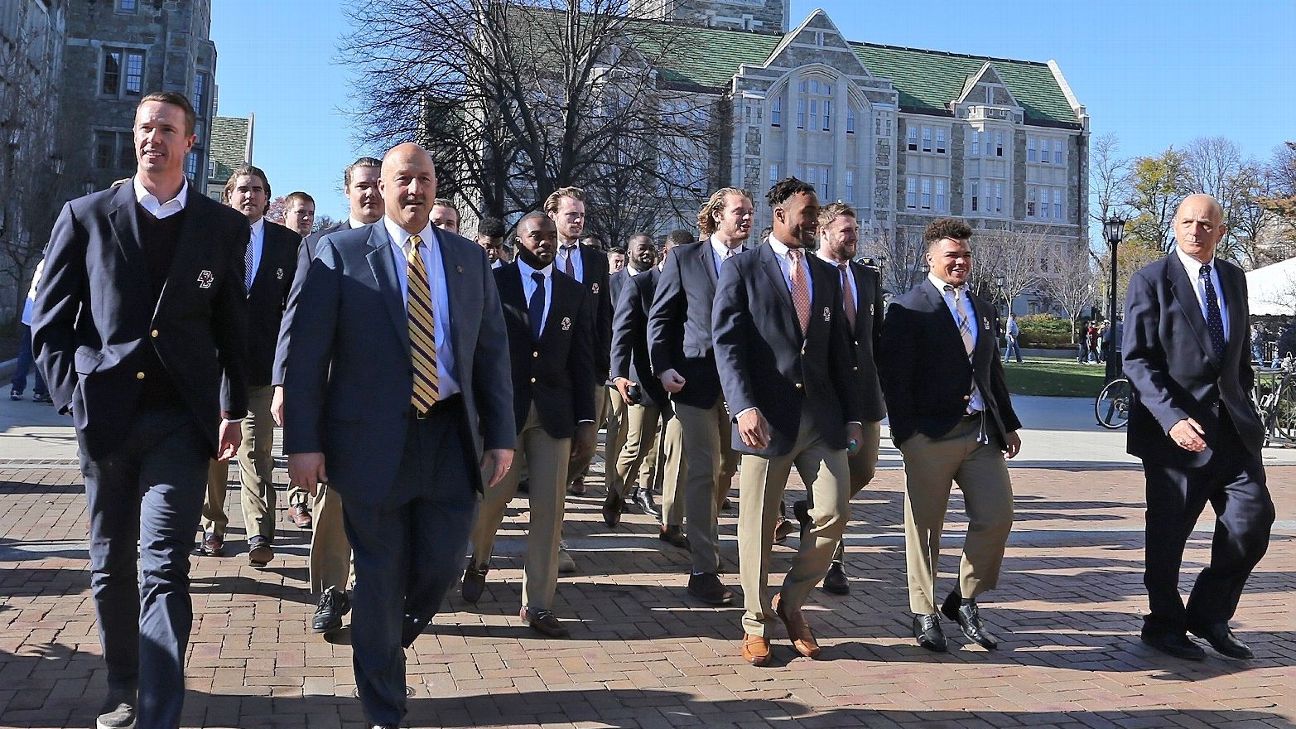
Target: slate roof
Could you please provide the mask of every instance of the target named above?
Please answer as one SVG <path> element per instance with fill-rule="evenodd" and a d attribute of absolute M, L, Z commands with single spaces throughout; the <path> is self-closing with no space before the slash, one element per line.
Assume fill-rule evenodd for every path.
<path fill-rule="evenodd" d="M 249 123 L 247 118 L 215 116 L 212 121 L 210 140 L 210 159 L 214 161 L 214 173 L 207 178 L 209 183 L 222 184 L 227 181 L 231 172 L 245 161 Z"/>

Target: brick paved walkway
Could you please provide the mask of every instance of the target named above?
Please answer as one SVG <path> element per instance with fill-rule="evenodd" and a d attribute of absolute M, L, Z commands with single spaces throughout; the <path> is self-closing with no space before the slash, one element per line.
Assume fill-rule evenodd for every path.
<path fill-rule="evenodd" d="M 820 662 L 797 658 L 781 632 L 775 642 L 776 668 L 753 669 L 738 658 L 739 609 L 700 608 L 685 596 L 687 554 L 659 542 L 647 518 L 630 515 L 615 532 L 603 527 L 595 496 L 570 500 L 567 534 L 581 573 L 560 583 L 557 610 L 573 629 L 572 641 L 543 640 L 518 623 L 521 530 L 513 512 L 483 601 L 467 612 L 457 597 L 409 653 L 412 727 L 676 727 L 897 727 L 1296 727 L 1296 625 L 1289 606 L 1296 591 L 1295 467 L 1269 469 L 1281 522 L 1246 593 L 1234 627 L 1258 652 L 1253 662 L 1234 662 L 1214 655 L 1198 665 L 1154 654 L 1138 643 L 1139 612 L 1147 606 L 1141 589 L 1141 476 L 1136 470 L 1013 469 L 1018 511 L 1002 587 L 983 600 L 987 617 L 1000 631 L 1002 648 L 992 654 L 955 638 L 956 650 L 940 656 L 917 649 L 909 635 L 900 516 L 902 473 L 886 469 L 857 501 L 848 539 L 853 593 L 845 599 L 818 592 L 806 610 L 826 650 Z M 284 526 L 279 557 L 263 572 L 247 567 L 240 534 L 231 533 L 232 558 L 195 560 L 193 588 L 196 619 L 188 669 L 185 727 L 361 727 L 345 632 L 332 645 L 306 629 L 312 606 L 305 582 L 305 533 Z M 0 727 L 90 727 L 106 688 L 88 587 L 83 500 L 76 470 L 53 463 L 0 467 Z M 723 517 L 730 585 L 736 584 L 735 511 Z M 1209 531 L 1195 534 L 1185 564 L 1194 573 L 1208 556 Z M 953 570 L 961 520 L 952 518 L 943 568 Z M 778 546 L 773 571 L 785 570 L 792 548 Z"/>

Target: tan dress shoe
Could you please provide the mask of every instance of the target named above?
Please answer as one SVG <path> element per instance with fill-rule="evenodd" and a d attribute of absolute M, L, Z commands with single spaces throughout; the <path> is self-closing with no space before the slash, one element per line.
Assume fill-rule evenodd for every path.
<path fill-rule="evenodd" d="M 817 643 L 810 628 L 799 610 L 794 612 L 784 610 L 780 593 L 775 595 L 771 605 L 773 609 L 783 622 L 794 648 L 804 657 L 815 659 L 821 654 L 821 648 Z"/>
<path fill-rule="evenodd" d="M 771 660 L 771 648 L 769 638 L 745 633 L 742 646 L 742 657 L 751 665 L 760 667 L 768 665 Z"/>

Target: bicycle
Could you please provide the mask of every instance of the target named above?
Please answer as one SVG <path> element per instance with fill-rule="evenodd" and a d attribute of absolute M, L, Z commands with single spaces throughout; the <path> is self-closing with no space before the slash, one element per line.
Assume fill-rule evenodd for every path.
<path fill-rule="evenodd" d="M 1296 441 L 1296 371 L 1290 358 L 1286 358 L 1275 368 L 1258 368 L 1252 395 L 1253 403 L 1265 428 L 1265 441 L 1264 445 L 1268 446 L 1272 441 L 1281 441 L 1285 443 Z"/>
<path fill-rule="evenodd" d="M 1127 378 L 1121 377 L 1113 380 L 1104 387 L 1095 400 L 1094 405 L 1095 416 L 1099 425 L 1107 429 L 1115 430 L 1124 427 L 1128 421 L 1132 395 L 1132 386 Z"/>

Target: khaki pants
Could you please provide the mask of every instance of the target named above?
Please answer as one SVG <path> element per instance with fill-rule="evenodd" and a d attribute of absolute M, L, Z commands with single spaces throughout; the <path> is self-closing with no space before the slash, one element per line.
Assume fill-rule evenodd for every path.
<path fill-rule="evenodd" d="M 777 617 L 771 610 L 767 582 L 774 531 L 791 467 L 795 466 L 806 487 L 811 526 L 801 539 L 798 552 L 782 586 L 782 603 L 790 613 L 800 610 L 814 587 L 825 575 L 844 531 L 849 512 L 849 464 L 846 450 L 828 448 L 814 427 L 810 411 L 803 409 L 796 443 L 787 454 L 774 457 L 742 455 L 738 529 L 740 580 L 744 595 L 743 629 L 747 634 L 767 636 Z"/>
<path fill-rule="evenodd" d="M 864 435 L 858 450 L 853 456 L 849 456 L 848 462 L 850 477 L 850 495 L 852 499 L 870 482 L 875 474 L 880 448 L 881 421 L 877 422 L 866 422 L 862 424 Z M 844 557 L 844 540 L 839 544 L 833 556 L 833 562 L 841 561 Z"/>
<path fill-rule="evenodd" d="M 720 567 L 717 513 L 718 494 L 722 484 L 727 489 L 736 457 L 731 445 L 731 423 L 724 403 L 721 399 L 710 409 L 701 409 L 681 403 L 675 405 L 676 419 L 679 423 L 683 465 L 685 512 L 688 524 L 687 531 L 691 548 L 693 573 L 717 573 Z"/>
<path fill-rule="evenodd" d="M 627 405 L 625 417 L 624 444 L 615 459 L 614 480 L 609 482 L 609 493 L 616 493 L 627 498 L 631 485 L 640 485 L 645 488 L 652 488 L 654 472 L 659 451 L 659 440 L 658 435 L 661 412 L 657 406 L 648 404 Z"/>
<path fill-rule="evenodd" d="M 495 537 L 503 518 L 506 508 L 517 492 L 519 465 L 525 463 L 529 472 L 529 518 L 521 606 L 534 609 L 552 609 L 558 574 L 558 550 L 565 505 L 565 488 L 571 445 L 571 438 L 555 439 L 545 433 L 533 404 L 518 438 L 518 447 L 512 468 L 498 484 L 487 488 L 471 537 L 472 553 L 471 564 L 480 569 L 488 567 Z"/>
<path fill-rule="evenodd" d="M 309 568 L 312 593 L 319 595 L 329 588 L 344 592 L 353 580 L 353 563 L 350 545 L 344 527 L 342 498 L 326 484 L 320 484 L 313 502 L 314 522 L 310 545 Z"/>
<path fill-rule="evenodd" d="M 942 529 L 952 485 L 956 481 L 963 493 L 969 523 L 965 539 L 959 574 L 959 592 L 963 598 L 973 598 L 996 585 L 1013 519 L 1013 500 L 1010 480 L 1003 453 L 995 445 L 978 443 L 979 418 L 968 418 L 943 437 L 934 440 L 918 432 L 900 444 L 906 472 L 904 519 L 908 583 L 911 611 L 916 614 L 936 614 L 935 585 Z"/>
<path fill-rule="evenodd" d="M 275 533 L 275 508 L 276 494 L 273 483 L 273 446 L 275 426 L 271 414 L 272 386 L 248 387 L 248 413 L 242 424 L 242 441 L 236 456 L 239 468 L 241 488 L 241 501 L 245 530 L 248 538 L 259 536 L 272 541 Z M 202 511 L 204 531 L 224 535 L 228 524 L 224 506 L 227 488 L 229 463 L 214 460 L 210 463 L 206 499 Z"/>
<path fill-rule="evenodd" d="M 612 465 L 623 441 L 621 434 L 621 422 L 624 412 L 624 402 L 615 388 L 610 388 L 600 382 L 594 388 L 595 429 L 601 428 L 606 421 L 606 437 L 604 442 L 605 472 L 605 485 L 610 488 L 612 476 Z M 579 460 L 572 460 L 568 467 L 568 482 L 583 479 L 588 475 L 588 469 L 595 455 L 592 451 L 589 455 Z M 610 400 L 609 389 L 615 394 L 616 400 L 620 402 L 621 412 L 614 403 L 609 408 Z"/>
<path fill-rule="evenodd" d="M 682 441 L 682 429 L 678 418 L 671 411 L 663 414 L 667 421 L 659 429 L 657 448 L 658 457 L 654 466 L 652 485 L 659 490 L 662 496 L 660 506 L 663 525 L 680 527 L 684 525 L 686 500 L 682 498 L 680 489 L 684 483 L 685 475 Z"/>

